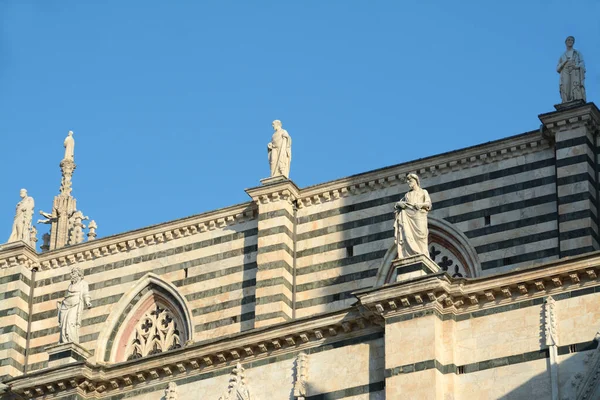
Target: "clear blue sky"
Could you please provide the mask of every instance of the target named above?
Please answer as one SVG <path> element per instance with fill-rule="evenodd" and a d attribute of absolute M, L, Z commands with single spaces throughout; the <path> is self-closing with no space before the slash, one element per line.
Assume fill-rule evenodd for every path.
<path fill-rule="evenodd" d="M 80 209 L 98 222 L 101 237 L 250 200 L 243 189 L 256 186 L 269 172 L 265 148 L 272 134 L 271 121 L 280 118 L 293 139 L 292 179 L 301 187 L 529 131 L 539 127 L 538 114 L 551 111 L 560 100 L 555 68 L 567 35 L 576 35 L 576 46 L 586 58 L 588 100 L 599 102 L 600 64 L 600 1 L 533 0 L 487 1 L 348 1 L 94 1 L 0 0 L 0 145 L 3 169 L 0 190 L 0 243 L 8 238 L 20 187 L 27 188 L 36 201 L 36 210 L 51 211 L 53 197 L 58 194 L 63 140 L 70 129 L 76 133 L 74 192 Z M 40 225 L 40 236 L 47 228 Z"/>

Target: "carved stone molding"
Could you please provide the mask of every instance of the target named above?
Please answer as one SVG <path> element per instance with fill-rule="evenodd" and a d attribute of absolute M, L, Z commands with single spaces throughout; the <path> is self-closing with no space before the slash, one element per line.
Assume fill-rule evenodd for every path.
<path fill-rule="evenodd" d="M 250 392 L 247 386 L 245 375 L 245 369 L 238 362 L 231 372 L 228 387 L 223 396 L 220 397 L 219 400 L 251 400 Z"/>
<path fill-rule="evenodd" d="M 255 360 L 299 351 L 326 343 L 339 341 L 365 334 L 382 331 L 380 327 L 374 325 L 355 309 L 351 309 L 326 315 L 281 324 L 265 330 L 256 330 L 238 334 L 225 340 L 217 339 L 162 353 L 161 357 L 150 357 L 112 365 L 96 365 L 88 362 L 76 365 L 67 365 L 63 368 L 36 371 L 28 375 L 11 379 L 6 382 L 13 393 L 28 398 L 44 397 L 50 393 L 54 396 L 66 391 L 76 388 L 89 395 L 118 393 L 157 382 L 228 368 L 233 364 L 251 362 Z"/>
<path fill-rule="evenodd" d="M 456 314 L 489 308 L 518 301 L 544 297 L 575 289 L 599 285 L 598 268 L 594 265 L 600 265 L 600 255 L 590 254 L 564 261 L 555 261 L 538 265 L 532 268 L 473 280 L 463 279 L 454 279 L 442 274 L 428 276 L 409 285 L 398 283 L 378 288 L 359 291 L 355 293 L 363 305 L 376 315 L 383 316 L 412 312 L 416 309 L 422 310 L 425 305 L 438 309 L 441 313 L 452 313 Z"/>
<path fill-rule="evenodd" d="M 308 356 L 304 351 L 298 354 L 296 361 L 296 379 L 294 385 L 294 391 L 293 395 L 295 400 L 304 400 L 307 395 L 308 371 Z"/>

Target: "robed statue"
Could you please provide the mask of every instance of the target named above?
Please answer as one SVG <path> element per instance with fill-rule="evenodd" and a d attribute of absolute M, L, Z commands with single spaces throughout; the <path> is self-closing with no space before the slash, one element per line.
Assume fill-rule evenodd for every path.
<path fill-rule="evenodd" d="M 427 216 L 432 207 L 431 199 L 427 191 L 420 187 L 420 180 L 416 174 L 409 174 L 407 177 L 407 183 L 410 189 L 400 201 L 395 204 L 395 221 L 394 225 L 395 237 L 398 253 L 398 258 L 403 258 L 419 254 L 429 255 L 428 248 L 428 229 Z"/>
<path fill-rule="evenodd" d="M 79 267 L 73 267 L 70 272 L 71 282 L 68 287 L 65 297 L 62 302 L 58 302 L 58 319 L 60 331 L 59 343 L 79 343 L 79 329 L 81 325 L 83 311 L 85 307 L 91 308 L 91 301 L 89 293 L 88 283 L 83 278 L 83 272 Z"/>
<path fill-rule="evenodd" d="M 566 50 L 561 56 L 558 62 L 557 71 L 560 75 L 560 83 L 559 87 L 562 103 L 565 103 L 577 100 L 581 100 L 586 101 L 585 80 L 585 64 L 581 52 L 573 48 L 575 41 L 574 36 L 568 36 L 565 42 L 566 46 Z"/>
<path fill-rule="evenodd" d="M 270 167 L 270 175 L 271 177 L 283 175 L 285 178 L 289 178 L 290 165 L 291 161 L 291 138 L 287 131 L 283 129 L 281 121 L 275 120 L 272 124 L 274 131 L 271 142 L 268 145 L 268 156 Z"/>
<path fill-rule="evenodd" d="M 32 220 L 34 211 L 34 198 L 27 196 L 27 189 L 21 189 L 20 192 L 21 201 L 17 205 L 11 233 L 8 242 L 22 241 L 32 246 L 31 239 Z"/>
<path fill-rule="evenodd" d="M 67 160 L 74 160 L 74 150 L 75 142 L 73 136 L 73 132 L 69 130 L 68 135 L 65 139 L 64 144 L 65 152 L 64 159 Z"/>

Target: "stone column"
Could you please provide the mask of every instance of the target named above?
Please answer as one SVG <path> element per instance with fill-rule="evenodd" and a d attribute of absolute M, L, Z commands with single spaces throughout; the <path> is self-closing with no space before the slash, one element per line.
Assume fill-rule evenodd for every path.
<path fill-rule="evenodd" d="M 293 182 L 282 177 L 277 177 L 263 180 L 263 186 L 245 190 L 258 205 L 258 238 L 257 261 L 255 318 L 255 327 L 263 327 L 287 321 L 293 319 L 293 288 L 294 248 L 295 203 L 299 189 Z"/>
<path fill-rule="evenodd" d="M 556 106 L 557 111 L 540 115 L 544 133 L 554 144 L 555 148 L 557 204 L 558 212 L 559 257 L 571 256 L 594 251 L 600 249 L 600 245 L 598 237 L 598 176 L 597 167 L 596 144 L 598 129 L 600 122 L 600 110 L 592 103 L 585 104 L 582 102 L 571 106 L 563 105 Z"/>

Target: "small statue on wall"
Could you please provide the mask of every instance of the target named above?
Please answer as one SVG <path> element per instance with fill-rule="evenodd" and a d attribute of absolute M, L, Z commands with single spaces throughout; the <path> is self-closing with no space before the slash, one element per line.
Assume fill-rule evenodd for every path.
<path fill-rule="evenodd" d="M 428 213 L 431 209 L 432 205 L 428 192 L 420 187 L 420 180 L 416 174 L 409 174 L 407 177 L 407 183 L 410 189 L 400 201 L 395 204 L 395 221 L 394 225 L 395 237 L 398 253 L 398 258 L 403 258 L 419 254 L 429 255 L 428 246 L 428 226 L 427 217 Z"/>
<path fill-rule="evenodd" d="M 34 210 L 34 199 L 28 196 L 26 189 L 21 189 L 20 192 L 21 201 L 17 205 L 13 224 L 11 234 L 8 240 L 9 244 L 11 242 L 22 241 L 30 245 L 34 245 L 31 242 L 31 235 L 32 221 Z"/>
<path fill-rule="evenodd" d="M 566 50 L 561 56 L 558 63 L 557 71 L 560 75 L 560 82 L 559 87 L 562 103 L 565 103 L 577 100 L 581 100 L 586 101 L 585 80 L 585 75 L 586 69 L 582 54 L 577 50 L 573 48 L 575 41 L 574 36 L 570 36 L 565 40 Z"/>
<path fill-rule="evenodd" d="M 83 271 L 77 267 L 73 267 L 70 272 L 71 282 L 67 290 L 65 297 L 62 302 L 58 302 L 58 319 L 60 331 L 59 343 L 79 343 L 79 329 L 81 324 L 84 307 L 91 308 L 91 301 L 89 293 L 88 283 L 83 278 Z"/>
<path fill-rule="evenodd" d="M 289 174 L 291 161 L 291 138 L 287 131 L 283 129 L 281 121 L 275 120 L 272 124 L 274 131 L 271 142 L 268 145 L 268 156 L 270 167 L 270 171 L 271 177 L 282 175 L 286 178 L 289 178 Z"/>

